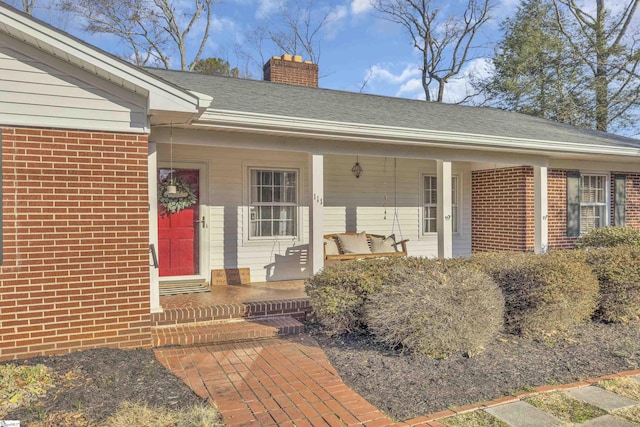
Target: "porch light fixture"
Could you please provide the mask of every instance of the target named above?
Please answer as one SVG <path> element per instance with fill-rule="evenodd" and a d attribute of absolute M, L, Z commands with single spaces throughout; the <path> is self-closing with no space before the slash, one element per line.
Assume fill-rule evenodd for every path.
<path fill-rule="evenodd" d="M 356 162 L 352 168 L 351 169 L 352 174 L 357 178 L 361 178 L 360 177 L 363 173 L 363 169 L 360 165 L 358 155 L 356 161 Z"/>

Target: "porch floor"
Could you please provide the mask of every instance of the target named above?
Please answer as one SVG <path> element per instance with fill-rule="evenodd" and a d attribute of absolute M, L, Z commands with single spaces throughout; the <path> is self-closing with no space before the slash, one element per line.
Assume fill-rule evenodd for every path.
<path fill-rule="evenodd" d="M 276 301 L 298 299 L 305 299 L 304 284 L 304 280 L 294 280 L 290 281 L 266 282 L 260 282 L 243 285 L 219 285 L 211 287 L 211 292 L 185 294 L 160 297 L 160 304 L 164 310 L 216 306 L 221 305 Z"/>

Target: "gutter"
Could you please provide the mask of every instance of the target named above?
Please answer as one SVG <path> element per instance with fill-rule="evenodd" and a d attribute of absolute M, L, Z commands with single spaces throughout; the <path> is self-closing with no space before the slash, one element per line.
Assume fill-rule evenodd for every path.
<path fill-rule="evenodd" d="M 388 126 L 322 120 L 214 109 L 209 109 L 192 123 L 192 127 L 245 132 L 285 136 L 381 143 L 400 144 L 404 145 L 508 151 L 521 151 L 579 154 L 608 155 L 640 157 L 640 147 L 615 147 L 599 144 L 588 144 L 495 136 Z"/>

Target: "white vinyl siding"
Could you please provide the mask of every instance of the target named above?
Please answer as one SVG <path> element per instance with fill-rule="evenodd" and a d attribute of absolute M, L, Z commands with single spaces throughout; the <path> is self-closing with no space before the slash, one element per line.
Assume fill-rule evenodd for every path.
<path fill-rule="evenodd" d="M 146 103 L 144 95 L 131 92 L 27 45 L 20 44 L 16 41 L 4 40 L 0 42 L 0 93 L 4 94 L 0 107 L 0 114 L 5 125 L 46 126 L 46 127 L 112 131 L 148 132 Z"/>
<path fill-rule="evenodd" d="M 608 211 L 607 207 L 608 179 L 607 175 L 599 175 L 581 174 L 580 202 L 580 233 L 583 234 L 595 228 L 606 226 L 608 223 Z"/>
<path fill-rule="evenodd" d="M 356 156 L 325 155 L 324 162 L 324 230 L 325 234 L 349 231 L 365 231 L 371 233 L 384 235 L 395 234 L 396 238 L 409 239 L 407 246 L 409 255 L 431 257 L 437 257 L 437 233 L 423 234 L 423 175 L 436 175 L 436 161 L 424 160 L 384 157 L 359 156 L 359 161 L 364 170 L 363 174 L 358 180 L 350 173 Z M 464 206 L 471 206 L 471 184 L 470 163 L 454 162 L 452 166 L 453 171 L 459 182 L 458 186 L 459 212 L 458 233 L 453 236 L 453 255 L 457 257 L 471 255 L 471 211 Z"/>

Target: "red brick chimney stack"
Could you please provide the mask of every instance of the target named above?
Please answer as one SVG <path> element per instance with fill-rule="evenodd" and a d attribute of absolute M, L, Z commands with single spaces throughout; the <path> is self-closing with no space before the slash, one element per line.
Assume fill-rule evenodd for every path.
<path fill-rule="evenodd" d="M 302 57 L 298 55 L 293 56 L 288 54 L 280 56 L 274 56 L 264 65 L 263 70 L 264 80 L 273 82 L 314 87 L 318 87 L 318 65 L 314 64 L 310 61 L 302 61 Z"/>

